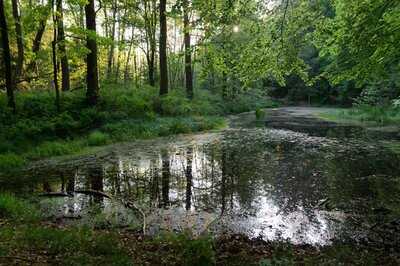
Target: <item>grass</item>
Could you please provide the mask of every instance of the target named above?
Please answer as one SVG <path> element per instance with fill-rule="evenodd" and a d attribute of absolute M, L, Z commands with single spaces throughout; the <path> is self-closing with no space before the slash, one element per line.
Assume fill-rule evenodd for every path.
<path fill-rule="evenodd" d="M 339 109 L 318 115 L 322 118 L 329 120 L 341 122 L 356 122 L 365 124 L 371 126 L 379 126 L 400 125 L 400 109 L 392 106 L 367 106 L 357 106 L 350 109 Z"/>
<path fill-rule="evenodd" d="M 6 194 L 2 193 L 0 196 L 0 219 L 6 218 L 11 219 L 15 222 L 26 222 L 30 223 L 38 221 L 41 217 L 40 212 L 31 204 L 28 201 L 17 198 L 11 194 Z"/>
<path fill-rule="evenodd" d="M 224 126 L 224 115 L 275 106 L 274 102 L 258 91 L 250 91 L 235 99 L 226 100 L 205 90 L 197 91 L 193 102 L 187 99 L 183 90 L 173 90 L 166 96 L 160 97 L 156 88 L 146 86 L 138 88 L 128 85 L 124 86 L 109 84 L 103 84 L 101 94 L 101 100 L 97 107 L 88 107 L 85 103 L 85 92 L 81 90 L 62 93 L 61 112 L 57 113 L 54 103 L 54 96 L 52 91 L 34 91 L 20 92 L 16 93 L 17 115 L 12 114 L 5 108 L 6 96 L 0 93 L 0 172 L 8 172 L 21 167 L 30 161 L 54 156 L 69 155 L 85 152 L 91 148 L 118 142 L 184 133 L 189 133 L 219 128 Z"/>

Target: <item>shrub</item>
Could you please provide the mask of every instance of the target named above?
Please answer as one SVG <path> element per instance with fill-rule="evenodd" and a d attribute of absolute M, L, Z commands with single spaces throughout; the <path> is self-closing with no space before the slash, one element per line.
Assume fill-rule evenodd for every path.
<path fill-rule="evenodd" d="M 109 136 L 106 134 L 99 131 L 93 131 L 88 137 L 88 145 L 91 146 L 99 146 L 107 144 L 109 141 Z"/>
<path fill-rule="evenodd" d="M 255 112 L 256 118 L 259 120 L 263 119 L 265 116 L 265 110 L 261 109 L 262 108 L 257 108 Z"/>
<path fill-rule="evenodd" d="M 182 91 L 178 90 L 172 90 L 168 95 L 162 96 L 160 100 L 161 106 L 161 110 L 163 115 L 172 116 L 188 115 L 192 112 L 192 108 L 190 102 L 183 93 Z"/>

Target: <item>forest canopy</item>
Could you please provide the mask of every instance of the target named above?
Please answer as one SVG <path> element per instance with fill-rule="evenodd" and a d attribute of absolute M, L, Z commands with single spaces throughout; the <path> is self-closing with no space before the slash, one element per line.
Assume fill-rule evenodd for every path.
<path fill-rule="evenodd" d="M 99 90 L 97 82 L 132 82 L 137 86 L 146 83 L 152 86 L 162 82 L 163 90 L 183 87 L 205 88 L 229 97 L 235 97 L 243 90 L 259 89 L 298 100 L 314 97 L 318 102 L 348 104 L 362 92 L 376 92 L 387 100 L 395 99 L 399 93 L 399 50 L 397 46 L 400 40 L 400 5 L 399 1 L 373 0 L 352 1 L 338 0 L 297 0 L 267 1 L 215 0 L 199 1 L 183 0 L 169 1 L 143 0 L 126 1 L 116 0 L 86 1 L 57 0 L 47 1 L 3 0 L 2 11 L 7 28 L 2 27 L 2 48 L 7 38 L 10 49 L 10 60 L 5 53 L 1 53 L 1 62 L 10 61 L 12 70 L 12 87 L 13 91 L 44 89 L 57 85 L 61 92 L 88 87 L 88 93 L 95 97 Z M 2 71 L 1 89 L 5 89 L 6 71 Z M 6 70 L 5 64 L 1 64 L 2 69 Z M 96 58 L 88 56 L 95 53 Z M 165 4 L 165 12 L 161 9 Z"/>

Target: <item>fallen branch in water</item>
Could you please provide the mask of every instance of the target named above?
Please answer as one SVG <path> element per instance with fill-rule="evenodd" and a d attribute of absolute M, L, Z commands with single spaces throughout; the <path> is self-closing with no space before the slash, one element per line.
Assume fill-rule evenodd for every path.
<path fill-rule="evenodd" d="M 127 207 L 132 209 L 133 208 L 137 210 L 142 216 L 143 220 L 143 226 L 142 228 L 144 236 L 146 233 L 146 216 L 143 210 L 138 207 L 135 203 L 131 201 L 127 201 L 124 205 Z"/>

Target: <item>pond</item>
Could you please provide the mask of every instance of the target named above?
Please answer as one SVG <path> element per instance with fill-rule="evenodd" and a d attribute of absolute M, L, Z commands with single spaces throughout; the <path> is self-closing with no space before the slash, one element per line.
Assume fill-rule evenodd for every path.
<path fill-rule="evenodd" d="M 264 121 L 254 123 L 253 115 L 238 117 L 231 127 L 222 131 L 135 142 L 110 146 L 100 153 L 61 161 L 48 161 L 37 164 L 21 174 L 38 181 L 28 186 L 28 191 L 45 194 L 40 200 L 40 204 L 49 218 L 61 223 L 88 223 L 98 227 L 127 227 L 133 230 L 143 230 L 143 224 L 148 235 L 164 231 L 187 231 L 194 235 L 210 232 L 216 235 L 226 233 L 238 233 L 267 240 L 286 240 L 296 244 L 326 245 L 334 241 L 363 241 L 395 244 L 399 240 L 400 166 L 399 156 L 382 146 L 374 135 L 372 139 L 359 128 L 351 128 L 329 125 L 330 130 L 321 131 L 321 121 L 303 114 L 304 128 L 298 115 L 286 114 L 286 120 L 282 122 L 282 113 L 273 113 Z M 127 203 L 135 204 L 130 209 Z M 100 191 L 106 194 L 94 193 Z"/>

